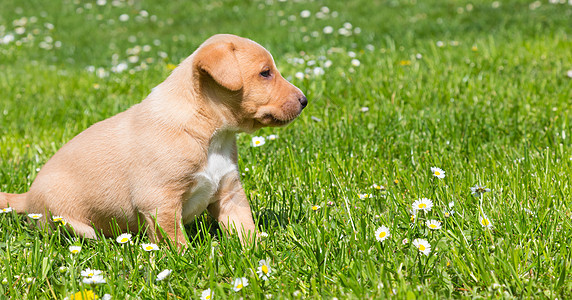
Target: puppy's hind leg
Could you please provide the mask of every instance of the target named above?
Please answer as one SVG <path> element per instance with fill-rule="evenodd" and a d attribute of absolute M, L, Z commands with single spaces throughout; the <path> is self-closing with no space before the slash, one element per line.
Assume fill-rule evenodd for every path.
<path fill-rule="evenodd" d="M 20 194 L 14 194 L 4 193 L 0 192 L 0 209 L 8 208 L 9 207 L 13 209 L 17 212 L 19 213 L 23 213 L 27 211 L 27 209 L 26 202 L 28 193 Z"/>
<path fill-rule="evenodd" d="M 95 231 L 93 227 L 83 222 L 78 221 L 73 219 L 65 219 L 66 223 L 67 221 L 66 228 L 70 229 L 70 233 L 74 233 L 76 236 L 86 238 L 93 239 L 97 239 L 97 236 Z"/>

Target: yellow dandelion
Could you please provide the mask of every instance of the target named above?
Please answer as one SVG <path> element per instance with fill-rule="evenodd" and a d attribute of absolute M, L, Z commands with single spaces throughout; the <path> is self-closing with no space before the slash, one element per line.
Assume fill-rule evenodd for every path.
<path fill-rule="evenodd" d="M 89 290 L 85 290 L 76 293 L 70 296 L 69 300 L 92 300 L 97 299 L 97 297 L 93 291 Z"/>

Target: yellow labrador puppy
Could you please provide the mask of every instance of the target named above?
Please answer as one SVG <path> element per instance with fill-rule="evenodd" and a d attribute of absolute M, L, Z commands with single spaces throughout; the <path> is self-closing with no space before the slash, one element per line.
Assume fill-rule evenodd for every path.
<path fill-rule="evenodd" d="M 42 224 L 52 223 L 52 216 L 61 216 L 77 234 L 89 238 L 96 238 L 96 230 L 110 237 L 113 233 L 110 223 L 115 220 L 123 232 L 138 230 L 138 220 L 144 221 L 152 241 L 162 240 L 161 231 L 180 246 L 187 245 L 183 225 L 190 222 L 206 209 L 228 230 L 237 230 L 242 242 L 256 232 L 249 203 L 241 185 L 237 164 L 237 150 L 235 134 L 239 132 L 252 132 L 264 126 L 283 126 L 296 118 L 307 104 L 307 99 L 301 91 L 282 77 L 276 68 L 271 54 L 258 44 L 248 39 L 226 34 L 212 36 L 177 67 L 167 79 L 153 89 L 146 99 L 126 111 L 91 126 L 63 146 L 43 167 L 27 193 L 23 194 L 0 193 L 0 208 L 11 207 L 19 213 L 43 213 Z"/>

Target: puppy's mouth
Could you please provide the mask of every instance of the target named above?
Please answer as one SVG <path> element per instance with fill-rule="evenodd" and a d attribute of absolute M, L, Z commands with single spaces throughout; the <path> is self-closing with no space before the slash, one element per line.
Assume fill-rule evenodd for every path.
<path fill-rule="evenodd" d="M 288 124 L 294 120 L 299 114 L 299 113 L 295 115 L 292 117 L 284 119 L 276 117 L 276 116 L 270 113 L 265 113 L 262 117 L 255 119 L 264 126 L 268 126 L 279 127 L 284 126 Z"/>

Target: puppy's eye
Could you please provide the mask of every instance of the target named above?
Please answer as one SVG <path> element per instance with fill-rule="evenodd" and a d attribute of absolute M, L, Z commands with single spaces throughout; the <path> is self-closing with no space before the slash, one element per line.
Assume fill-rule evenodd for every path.
<path fill-rule="evenodd" d="M 266 70 L 261 72 L 260 71 L 260 76 L 261 76 L 265 78 L 267 78 L 271 76 L 271 74 L 270 70 Z"/>

